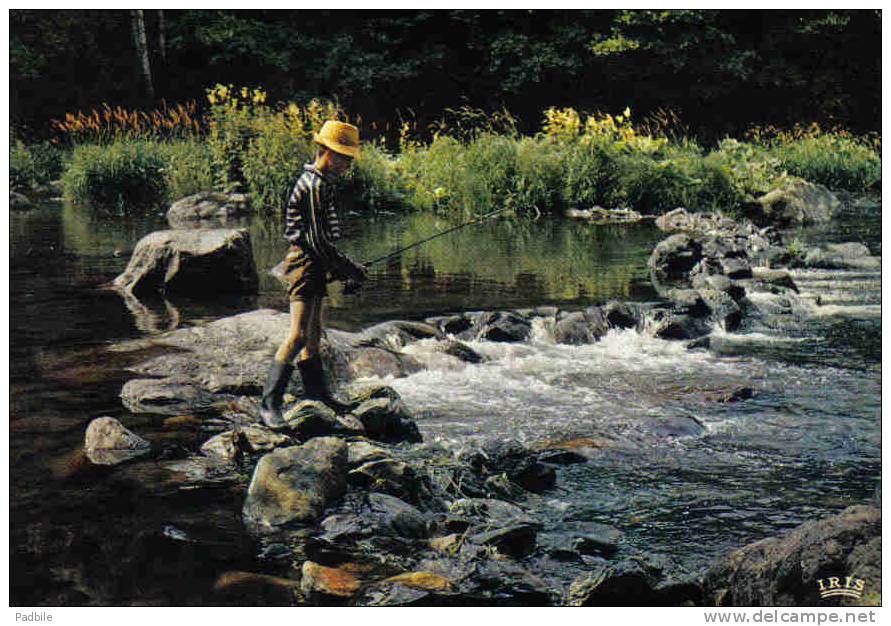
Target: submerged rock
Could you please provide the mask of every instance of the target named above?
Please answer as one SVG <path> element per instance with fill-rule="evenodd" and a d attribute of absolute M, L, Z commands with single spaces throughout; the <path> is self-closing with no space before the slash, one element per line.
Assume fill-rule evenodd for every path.
<path fill-rule="evenodd" d="M 97 465 L 115 465 L 143 455 L 149 452 L 151 448 L 149 442 L 143 439 L 125 427 L 116 419 L 109 417 L 100 417 L 92 420 L 88 426 L 85 434 L 84 449 L 86 455 L 90 462 Z"/>
<path fill-rule="evenodd" d="M 247 523 L 262 530 L 293 523 L 312 523 L 319 519 L 326 506 L 343 496 L 346 490 L 347 458 L 346 444 L 342 440 L 330 437 L 312 439 L 302 445 L 278 449 L 263 456 L 256 467 L 249 487 L 243 509 L 244 517 Z"/>
<path fill-rule="evenodd" d="M 145 236 L 137 244 L 127 268 L 112 283 L 115 288 L 134 294 L 150 292 L 180 293 L 192 296 L 212 295 L 224 292 L 256 292 L 258 281 L 248 230 L 210 229 L 206 230 L 176 230 L 156 231 Z"/>
<path fill-rule="evenodd" d="M 721 606 L 816 606 L 833 601 L 820 598 L 821 580 L 825 589 L 830 586 L 829 577 L 836 577 L 839 585 L 859 592 L 859 597 L 848 598 L 840 597 L 843 604 L 877 605 L 881 603 L 881 511 L 871 506 L 851 506 L 839 514 L 803 524 L 783 536 L 761 540 L 733 552 L 726 560 L 710 569 L 705 576 L 706 604 Z"/>

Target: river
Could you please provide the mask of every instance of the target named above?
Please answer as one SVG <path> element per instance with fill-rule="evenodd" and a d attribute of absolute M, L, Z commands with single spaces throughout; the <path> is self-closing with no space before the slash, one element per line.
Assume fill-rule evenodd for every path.
<path fill-rule="evenodd" d="M 558 487 L 533 502 L 551 534 L 581 522 L 603 522 L 624 532 L 622 549 L 661 555 L 679 569 L 693 571 L 730 549 L 871 498 L 880 477 L 881 275 L 870 271 L 798 270 L 793 275 L 801 291 L 789 316 L 736 335 L 716 331 L 710 351 L 697 351 L 632 330 L 613 331 L 594 345 L 556 345 L 546 324 L 537 325 L 529 343 L 470 343 L 489 360 L 479 364 L 456 364 L 423 340 L 405 348 L 427 367 L 405 378 L 388 381 L 416 413 L 425 438 L 456 450 L 485 438 L 513 438 L 529 444 L 583 437 L 598 442 L 589 462 L 559 468 Z M 146 506 L 139 496 L 100 476 L 71 481 L 69 471 L 89 420 L 102 414 L 117 417 L 138 433 L 190 449 L 196 440 L 170 433 L 162 416 L 128 415 L 117 397 L 122 383 L 132 376 L 102 349 L 113 342 L 263 307 L 286 308 L 279 285 L 265 270 L 280 261 L 284 248 L 278 219 L 257 217 L 249 222 L 261 282 L 259 295 L 206 302 L 175 300 L 164 307 L 137 310 L 101 287 L 120 272 L 141 235 L 167 226 L 162 215 L 103 216 L 83 208 L 50 204 L 10 215 L 10 513 L 11 603 L 16 604 L 184 604 L 205 602 L 209 580 L 224 568 L 258 569 L 236 516 L 240 506 L 230 494 L 209 500 L 172 497 Z M 594 225 L 557 219 L 489 221 L 437 240 L 376 271 L 359 296 L 331 293 L 328 325 L 351 331 L 388 318 L 418 319 L 444 312 L 555 305 L 568 309 L 611 300 L 655 301 L 646 268 L 648 254 L 663 235 L 651 225 Z M 446 219 L 429 215 L 380 214 L 348 218 L 346 249 L 358 259 L 374 257 L 451 225 Z M 156 537 L 148 530 L 185 525 L 210 527 L 223 548 L 215 562 L 166 562 L 154 556 Z M 860 241 L 881 255 L 879 209 L 851 210 L 845 219 L 794 233 L 805 242 Z M 706 431 L 694 437 L 664 430 L 664 417 L 696 420 Z M 709 395 L 740 386 L 753 388 L 751 400 L 719 404 Z"/>

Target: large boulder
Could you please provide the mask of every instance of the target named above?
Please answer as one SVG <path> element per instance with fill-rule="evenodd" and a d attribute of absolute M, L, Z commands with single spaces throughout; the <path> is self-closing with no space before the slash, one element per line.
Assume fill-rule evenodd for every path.
<path fill-rule="evenodd" d="M 837 215 L 842 206 L 840 200 L 823 185 L 811 183 L 796 177 L 787 177 L 781 186 L 770 191 L 744 207 L 746 213 L 755 223 L 781 226 L 824 222 Z"/>
<path fill-rule="evenodd" d="M 661 286 L 672 287 L 688 287 L 690 283 L 690 274 L 703 258 L 702 244 L 700 240 L 686 233 L 677 233 L 660 242 L 653 250 L 648 262 L 653 282 L 657 289 Z"/>
<path fill-rule="evenodd" d="M 111 417 L 100 417 L 91 421 L 87 428 L 85 436 L 84 449 L 87 458 L 96 465 L 115 465 L 148 453 L 151 447 L 149 443 L 125 427 L 117 420 Z"/>
<path fill-rule="evenodd" d="M 222 292 L 255 292 L 259 283 L 253 257 L 249 232 L 244 229 L 210 229 L 206 230 L 169 230 L 150 233 L 139 241 L 125 271 L 113 280 L 113 286 L 123 291 L 135 294 L 156 292 L 177 293 L 192 295 L 212 295 Z"/>
<path fill-rule="evenodd" d="M 346 490 L 347 476 L 347 447 L 344 441 L 331 437 L 319 437 L 298 446 L 277 449 L 263 456 L 256 466 L 247 494 L 243 509 L 244 520 L 255 529 L 266 530 L 289 524 L 305 524 L 317 522 L 327 506 L 343 496 Z"/>
<path fill-rule="evenodd" d="M 245 216 L 249 213 L 251 207 L 250 198 L 247 194 L 237 193 L 226 194 L 212 191 L 204 191 L 180 199 L 172 204 L 167 213 L 168 222 L 175 228 L 193 228 L 204 222 L 223 224 L 234 218 Z"/>
<path fill-rule="evenodd" d="M 803 524 L 781 537 L 768 538 L 748 545 L 730 554 L 728 558 L 708 571 L 704 580 L 706 604 L 721 606 L 813 606 L 837 603 L 873 605 L 881 603 L 881 510 L 870 506 L 852 506 L 839 514 Z M 840 587 L 858 590 L 860 597 L 836 596 L 822 599 L 820 592 L 833 586 L 829 578 L 835 578 Z"/>

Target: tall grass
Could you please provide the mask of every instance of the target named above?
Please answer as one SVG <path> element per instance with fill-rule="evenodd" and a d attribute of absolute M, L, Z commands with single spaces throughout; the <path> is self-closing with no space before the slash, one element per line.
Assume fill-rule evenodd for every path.
<path fill-rule="evenodd" d="M 506 111 L 491 115 L 466 108 L 447 111 L 441 121 L 424 130 L 404 123 L 396 152 L 365 136 L 362 154 L 344 183 L 350 209 L 398 208 L 455 213 L 479 212 L 503 205 L 520 212 L 560 212 L 570 207 L 628 207 L 647 213 L 661 213 L 676 207 L 730 212 L 780 184 L 785 176 L 796 176 L 837 189 L 874 190 L 882 182 L 879 140 L 811 127 L 783 132 L 772 129 L 754 129 L 745 140 L 726 139 L 709 148 L 683 136 L 684 126 L 666 111 L 638 123 L 628 108 L 618 114 L 584 113 L 569 108 L 545 110 L 539 132 L 528 137 L 517 132 L 515 121 Z M 152 114 L 112 109 L 66 117 L 65 134 L 91 141 L 76 147 L 64 179 L 67 196 L 80 202 L 121 207 L 156 204 L 202 189 L 249 191 L 257 207 L 282 207 L 294 181 L 316 150 L 311 138 L 326 119 L 349 119 L 336 103 L 312 100 L 303 107 L 293 103 L 268 104 L 263 89 L 217 85 L 207 91 L 208 109 L 200 119 L 194 108 L 170 107 Z M 14 175 L 27 180 L 29 163 L 20 147 L 14 147 Z"/>
<path fill-rule="evenodd" d="M 69 165 L 62 179 L 66 198 L 72 202 L 121 211 L 159 206 L 173 199 L 212 187 L 210 155 L 206 145 L 197 141 L 158 142 L 134 140 L 119 140 L 106 145 L 82 145 L 74 148 Z"/>

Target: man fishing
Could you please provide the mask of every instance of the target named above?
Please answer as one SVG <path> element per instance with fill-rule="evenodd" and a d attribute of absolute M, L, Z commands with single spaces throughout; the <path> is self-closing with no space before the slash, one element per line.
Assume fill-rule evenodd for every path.
<path fill-rule="evenodd" d="M 341 408 L 328 389 L 319 352 L 322 302 L 327 293 L 328 274 L 335 279 L 361 284 L 367 277 L 367 270 L 336 247 L 335 243 L 341 236 L 332 182 L 346 172 L 359 154 L 359 129 L 351 124 L 328 120 L 313 138 L 319 148 L 315 161 L 304 166 L 304 171 L 294 186 L 286 208 L 285 237 L 291 247 L 284 261 L 284 274 L 290 305 L 290 332 L 277 351 L 269 368 L 261 400 L 260 416 L 264 424 L 273 429 L 286 428 L 282 414 L 283 395 L 294 369 L 292 362 L 299 355 L 297 365 L 303 384 L 306 398 L 320 400 L 336 409 Z"/>

